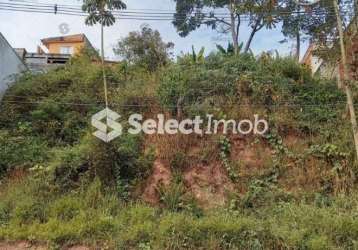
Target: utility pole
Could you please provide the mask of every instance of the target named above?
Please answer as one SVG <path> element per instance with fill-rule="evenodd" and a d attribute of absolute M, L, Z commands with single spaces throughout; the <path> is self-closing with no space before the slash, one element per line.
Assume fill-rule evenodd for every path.
<path fill-rule="evenodd" d="M 301 38 L 299 28 L 298 29 L 298 30 L 296 34 L 296 59 L 299 64 L 300 61 L 300 48 Z"/>
<path fill-rule="evenodd" d="M 347 63 L 345 47 L 344 42 L 344 36 L 341 17 L 339 11 L 339 7 L 337 1 L 338 0 L 333 0 L 334 8 L 337 20 L 337 26 L 339 34 L 339 38 L 341 54 L 341 61 L 343 68 L 343 78 L 341 79 L 346 93 L 348 109 L 349 109 L 350 117 L 354 139 L 355 146 L 357 159 L 358 161 L 358 133 L 357 122 L 354 108 L 352 94 L 349 83 L 348 74 L 348 67 Z"/>

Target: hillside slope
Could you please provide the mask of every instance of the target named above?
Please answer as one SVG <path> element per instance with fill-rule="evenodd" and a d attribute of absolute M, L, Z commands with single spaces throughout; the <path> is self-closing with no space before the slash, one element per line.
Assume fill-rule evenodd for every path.
<path fill-rule="evenodd" d="M 156 118 L 158 114 L 179 120 L 212 114 L 216 119 L 252 120 L 255 114 L 268 121 L 269 129 L 264 135 L 216 134 L 190 135 L 130 134 L 126 132 L 110 143 L 105 143 L 92 135 L 91 116 L 104 108 L 101 67 L 91 62 L 90 56 L 84 55 L 75 58 L 64 67 L 44 74 L 21 76 L 3 99 L 0 112 L 0 171 L 2 178 L 0 190 L 0 239 L 13 241 L 24 240 L 48 244 L 49 248 L 66 247 L 79 243 L 111 249 L 355 249 L 358 241 L 356 182 L 356 169 L 351 132 L 345 108 L 345 96 L 334 83 L 310 76 L 309 71 L 289 58 L 271 58 L 268 54 L 256 59 L 249 55 L 230 56 L 211 53 L 202 63 L 185 57 L 155 72 L 148 72 L 139 66 L 122 64 L 107 67 L 110 108 L 120 114 L 124 132 L 129 125 L 125 121 L 131 114 L 140 113 L 145 118 Z"/>

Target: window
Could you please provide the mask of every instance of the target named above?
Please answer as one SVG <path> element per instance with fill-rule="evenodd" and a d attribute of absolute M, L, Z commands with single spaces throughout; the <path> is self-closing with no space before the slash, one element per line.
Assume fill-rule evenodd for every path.
<path fill-rule="evenodd" d="M 61 46 L 60 49 L 60 54 L 73 54 L 73 47 L 69 46 Z"/>

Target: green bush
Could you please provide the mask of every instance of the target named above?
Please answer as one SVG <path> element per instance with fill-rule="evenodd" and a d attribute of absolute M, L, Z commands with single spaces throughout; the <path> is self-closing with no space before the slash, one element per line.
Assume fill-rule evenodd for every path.
<path fill-rule="evenodd" d="M 221 69 L 207 69 L 207 67 L 204 63 L 203 65 L 198 65 L 185 67 L 181 65 L 174 65 L 168 68 L 163 75 L 158 90 L 158 95 L 161 102 L 164 107 L 173 112 L 175 112 L 177 107 L 181 107 L 185 110 L 190 109 L 191 104 L 194 106 L 204 102 L 207 99 L 218 96 L 235 95 L 235 77 Z"/>
<path fill-rule="evenodd" d="M 210 113 L 223 116 L 229 113 L 238 115 L 242 109 L 255 109 L 256 113 L 265 111 L 264 114 L 274 114 L 270 118 L 270 123 L 277 124 L 282 127 L 287 126 L 305 133 L 318 133 L 321 127 L 325 127 L 327 123 L 337 123 L 344 108 L 345 98 L 343 94 L 334 83 L 316 79 L 312 77 L 306 67 L 298 64 L 291 58 L 279 58 L 275 59 L 266 56 L 256 59 L 248 55 L 243 55 L 239 57 L 229 57 L 225 58 L 219 55 L 211 54 L 201 64 L 189 65 L 182 63 L 171 65 L 162 77 L 157 91 L 159 99 L 164 107 L 175 115 L 180 109 L 190 116 Z M 249 103 L 253 107 L 246 107 Z"/>
<path fill-rule="evenodd" d="M 20 202 L 17 203 L 12 213 L 15 221 L 21 225 L 24 224 L 30 224 L 36 222 L 44 223 L 47 219 L 47 215 L 45 209 L 43 205 L 40 201 L 33 200 L 32 198 L 28 198 L 30 199 L 25 199 Z"/>
<path fill-rule="evenodd" d="M 171 211 L 177 211 L 182 210 L 184 205 L 183 202 L 183 198 L 184 192 L 185 190 L 182 182 L 174 182 L 167 186 L 161 186 L 159 189 L 160 199 L 162 203 L 165 207 L 166 208 Z"/>
<path fill-rule="evenodd" d="M 148 145 L 154 138 L 124 133 L 111 143 L 105 143 L 91 135 L 90 116 L 103 108 L 102 68 L 91 60 L 91 55 L 77 56 L 61 68 L 37 75 L 24 74 L 5 96 L 0 115 L 1 122 L 0 139 L 0 175 L 19 168 L 19 176 L 0 180 L 0 240 L 30 240 L 58 245 L 87 244 L 97 247 L 108 244 L 108 249 L 344 249 L 356 249 L 358 240 L 357 208 L 358 201 L 354 194 L 354 150 L 352 146 L 350 125 L 341 122 L 346 99 L 333 83 L 313 78 L 307 69 L 288 58 L 273 58 L 267 55 L 257 58 L 250 55 L 231 56 L 212 53 L 208 57 L 192 60 L 188 57 L 152 73 L 132 65 L 106 66 L 111 103 L 124 118 L 136 111 L 149 117 L 160 111 L 177 115 L 180 111 L 187 116 L 211 113 L 220 118 L 240 118 L 253 112 L 261 114 L 269 120 L 271 130 L 265 141 L 256 138 L 255 143 L 261 143 L 266 148 L 272 147 L 274 169 L 270 168 L 259 176 L 243 175 L 238 173 L 232 156 L 242 144 L 240 138 L 228 137 L 219 141 L 220 158 L 217 154 L 216 139 L 203 144 L 202 165 L 223 163 L 235 185 L 249 178 L 246 183 L 250 183 L 246 194 L 233 191 L 235 198 L 229 208 L 202 209 L 182 178 L 185 165 L 196 165 L 195 150 L 190 150 L 200 145 L 193 141 L 190 149 L 178 148 L 170 163 L 174 174 L 170 185 L 160 187 L 160 208 L 150 207 L 133 198 L 141 195 L 157 153 L 156 144 Z M 351 196 L 338 198 L 326 192 L 307 194 L 307 202 L 300 202 L 300 193 L 290 195 L 280 186 L 279 171 L 287 171 L 310 162 L 316 167 L 331 171 L 317 181 L 350 185 Z M 291 146 L 285 145 L 287 134 L 304 142 L 299 153 L 291 153 Z M 184 155 L 188 150 L 190 157 Z"/>
<path fill-rule="evenodd" d="M 81 211 L 82 206 L 81 202 L 83 202 L 78 198 L 80 197 L 72 196 L 66 196 L 57 200 L 49 206 L 49 211 L 47 212 L 51 215 L 49 216 L 55 218 L 61 221 L 69 221 L 76 217 Z"/>
<path fill-rule="evenodd" d="M 31 136 L 15 136 L 4 130 L 0 130 L 0 177 L 4 175 L 7 171 L 15 169 L 16 167 L 21 168 L 28 168 L 33 166 L 36 164 L 40 164 L 44 162 L 49 159 L 48 153 L 49 149 L 46 142 L 40 138 Z"/>

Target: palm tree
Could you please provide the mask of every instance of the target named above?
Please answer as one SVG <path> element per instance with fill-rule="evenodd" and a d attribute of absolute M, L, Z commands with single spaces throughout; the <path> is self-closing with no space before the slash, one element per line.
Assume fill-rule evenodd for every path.
<path fill-rule="evenodd" d="M 94 25 L 98 23 L 101 25 L 101 60 L 103 72 L 104 89 L 105 93 L 105 98 L 106 108 L 108 107 L 107 88 L 106 76 L 104 64 L 104 35 L 103 31 L 105 26 L 112 26 L 115 22 L 115 18 L 111 11 L 115 10 L 126 9 L 126 4 L 119 0 L 83 0 L 82 10 L 90 14 L 86 17 L 85 24 L 90 26 Z"/>

